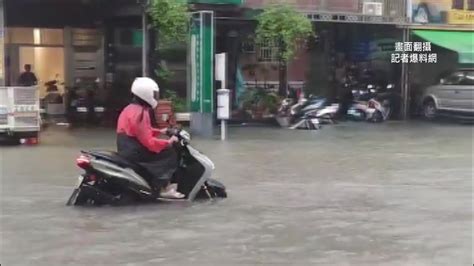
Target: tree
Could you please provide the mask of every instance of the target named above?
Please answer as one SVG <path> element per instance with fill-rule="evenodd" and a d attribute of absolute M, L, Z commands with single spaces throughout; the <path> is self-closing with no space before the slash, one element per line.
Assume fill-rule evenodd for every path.
<path fill-rule="evenodd" d="M 148 12 L 151 18 L 152 24 L 158 34 L 160 42 L 168 45 L 174 42 L 181 42 L 185 41 L 187 37 L 189 18 L 188 9 L 186 1 L 172 0 L 151 0 Z"/>
<path fill-rule="evenodd" d="M 164 58 L 160 58 L 159 49 L 162 47 L 167 48 L 186 47 L 181 44 L 186 43 L 188 30 L 189 17 L 187 1 L 181 0 L 151 0 L 147 10 L 149 16 L 150 16 L 152 25 L 155 30 L 155 46 L 156 44 L 155 56 L 158 60 L 158 62 L 165 62 L 165 54 L 162 54 Z M 154 73 L 161 84 L 167 84 L 172 77 L 174 73 L 167 68 L 165 64 L 157 63 Z M 170 95 L 173 93 L 169 92 L 164 95 Z M 175 97 L 173 99 L 177 97 L 174 92 Z M 164 88 L 168 86 L 163 86 Z"/>
<path fill-rule="evenodd" d="M 292 7 L 284 5 L 279 5 L 275 6 L 272 6 L 266 9 L 260 14 L 257 16 L 256 43 L 262 43 L 270 40 L 278 45 L 279 76 L 279 95 L 286 96 L 287 80 L 286 70 L 288 61 L 293 58 L 299 44 L 306 40 L 313 32 L 312 23 L 307 17 L 297 11 Z"/>
<path fill-rule="evenodd" d="M 148 10 L 147 9 L 149 15 L 156 34 L 155 40 L 156 46 L 155 56 L 157 56 L 160 47 L 176 47 L 180 44 L 186 41 L 189 21 L 188 9 L 186 1 L 168 0 L 151 0 Z M 158 64 L 155 73 L 158 78 L 165 82 L 171 78 L 172 74 L 165 66 Z"/>

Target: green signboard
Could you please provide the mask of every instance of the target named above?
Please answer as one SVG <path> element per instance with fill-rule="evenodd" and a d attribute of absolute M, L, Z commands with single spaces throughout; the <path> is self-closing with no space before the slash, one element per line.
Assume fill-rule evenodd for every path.
<path fill-rule="evenodd" d="M 213 105 L 214 101 L 213 97 L 214 95 L 214 71 L 213 67 L 214 45 L 214 19 L 212 11 L 198 11 L 200 12 L 193 13 L 191 19 L 191 45 L 190 49 L 191 69 L 191 112 L 208 113 L 212 113 L 214 109 Z"/>

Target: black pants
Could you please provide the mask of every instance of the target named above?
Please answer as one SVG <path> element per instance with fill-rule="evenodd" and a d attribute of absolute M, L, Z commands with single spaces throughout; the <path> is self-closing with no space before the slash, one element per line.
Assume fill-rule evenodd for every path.
<path fill-rule="evenodd" d="M 173 176 L 176 171 L 178 165 L 177 158 L 177 154 L 173 148 L 168 148 L 158 153 L 155 153 L 150 159 L 145 162 L 139 162 L 140 165 L 144 167 L 147 171 L 153 175 L 153 179 L 149 181 L 155 189 L 161 188 L 166 186 L 172 180 Z"/>
<path fill-rule="evenodd" d="M 158 153 L 152 152 L 145 147 L 137 140 L 124 134 L 118 134 L 117 139 L 117 146 L 119 155 L 124 158 L 139 164 L 152 176 L 147 181 L 151 184 L 154 189 L 158 189 L 167 185 L 173 177 L 178 165 L 178 160 L 176 151 L 172 147 L 165 149 Z"/>

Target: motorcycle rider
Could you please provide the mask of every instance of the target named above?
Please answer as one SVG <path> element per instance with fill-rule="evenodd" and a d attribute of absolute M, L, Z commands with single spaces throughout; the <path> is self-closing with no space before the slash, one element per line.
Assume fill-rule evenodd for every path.
<path fill-rule="evenodd" d="M 158 104 L 157 100 L 159 92 L 159 88 L 156 82 L 149 78 L 143 77 L 138 77 L 133 83 L 131 89 L 133 96 L 133 100 L 121 113 L 118 120 L 117 133 L 117 148 L 119 155 L 127 159 L 138 163 L 150 172 L 153 176 L 152 180 L 148 180 L 151 184 L 154 190 L 159 191 L 161 197 L 168 198 L 184 198 L 184 195 L 176 191 L 176 186 L 170 182 L 177 167 L 177 155 L 173 148 L 171 147 L 173 143 L 178 141 L 177 137 L 173 136 L 167 140 L 156 138 L 161 134 L 165 133 L 166 129 L 160 130 L 156 128 L 156 122 L 154 111 Z"/>

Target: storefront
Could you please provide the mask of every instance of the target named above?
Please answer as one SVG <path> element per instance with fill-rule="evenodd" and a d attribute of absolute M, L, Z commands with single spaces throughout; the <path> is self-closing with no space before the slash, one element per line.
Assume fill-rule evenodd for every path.
<path fill-rule="evenodd" d="M 441 77 L 460 68 L 474 68 L 474 30 L 471 25 L 474 25 L 474 1 L 466 0 L 445 0 L 435 1 L 413 0 L 411 10 L 411 23 L 408 27 L 409 33 L 409 41 L 414 42 L 429 42 L 432 46 L 432 51 L 437 57 L 436 63 L 426 64 L 409 64 L 407 68 L 408 73 L 407 86 L 408 93 L 410 96 L 411 107 L 410 114 L 416 114 L 420 107 L 420 98 L 425 88 L 431 85 L 438 84 Z"/>
<path fill-rule="evenodd" d="M 87 80 L 95 80 L 100 79 L 103 75 L 103 65 L 101 58 L 103 58 L 103 53 L 101 50 L 101 39 L 100 34 L 96 29 L 64 28 L 41 28 L 19 27 L 7 27 L 5 41 L 7 65 L 7 70 L 6 83 L 10 85 L 14 85 L 18 84 L 18 78 L 23 71 L 25 65 L 30 65 L 38 80 L 38 84 L 40 88 L 40 95 L 43 97 L 46 93 L 45 83 L 52 80 L 56 80 L 59 84 L 58 88 L 61 93 L 64 93 L 64 87 L 69 86 Z"/>
<path fill-rule="evenodd" d="M 332 96 L 336 96 L 341 77 L 337 70 L 346 62 L 355 63 L 361 69 L 368 68 L 377 69 L 379 76 L 387 82 L 400 83 L 400 67 L 390 63 L 390 56 L 396 42 L 402 40 L 402 30 L 396 26 L 406 22 L 406 1 L 370 1 L 350 0 L 339 1 L 301 0 L 294 0 L 284 2 L 293 6 L 308 17 L 313 23 L 317 37 L 301 44 L 294 58 L 288 63 L 287 74 L 288 89 L 301 89 L 312 94 Z M 231 56 L 229 71 L 229 83 L 233 98 L 234 110 L 245 108 L 245 100 L 249 98 L 247 92 L 255 88 L 263 88 L 267 93 L 277 92 L 279 85 L 279 63 L 277 59 L 278 47 L 272 43 L 254 43 L 254 33 L 256 25 L 254 17 L 260 11 L 276 2 L 267 0 L 246 0 L 241 10 L 241 17 L 229 19 L 224 26 L 217 21 L 217 34 L 221 36 L 224 43 L 228 43 L 227 47 L 217 52 L 229 52 Z M 240 116 L 250 113 L 236 111 L 233 115 Z M 268 115 L 259 113 L 254 118 Z M 276 109 L 271 105 L 267 110 Z"/>
<path fill-rule="evenodd" d="M 5 84 L 10 85 L 17 85 L 19 76 L 24 70 L 25 65 L 30 65 L 32 71 L 37 77 L 41 97 L 45 97 L 47 88 L 46 83 L 55 80 L 57 84 L 57 88 L 60 94 L 64 94 L 65 90 L 74 86 L 79 86 L 99 81 L 99 87 L 103 87 L 104 71 L 103 32 L 98 18 L 99 7 L 91 2 L 77 1 L 72 1 L 65 3 L 61 1 L 49 0 L 43 1 L 21 0 L 19 1 L 7 1 L 5 8 Z"/>
<path fill-rule="evenodd" d="M 37 77 L 41 97 L 45 95 L 47 89 L 45 83 L 52 80 L 57 80 L 59 92 L 62 94 L 70 88 L 92 88 L 99 101 L 107 101 L 114 95 L 121 95 L 121 91 L 127 92 L 124 96 L 128 96 L 128 91 L 131 82 L 141 67 L 141 7 L 134 1 L 90 1 L 72 0 L 67 2 L 56 0 L 45 0 L 40 2 L 33 0 L 19 0 L 17 1 L 8 1 L 6 6 L 5 33 L 5 82 L 9 85 L 17 85 L 19 76 L 24 70 L 24 65 L 29 64 Z"/>

